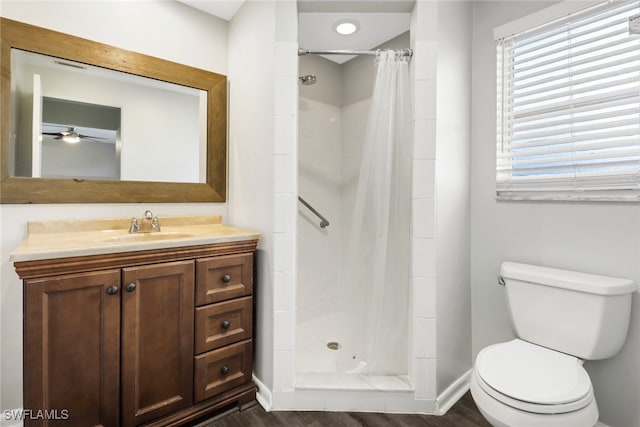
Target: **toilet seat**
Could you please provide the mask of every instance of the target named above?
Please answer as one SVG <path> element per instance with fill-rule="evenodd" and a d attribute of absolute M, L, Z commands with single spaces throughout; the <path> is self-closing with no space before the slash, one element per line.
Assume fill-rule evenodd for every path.
<path fill-rule="evenodd" d="M 590 380 L 579 359 L 575 357 L 533 344 L 516 339 L 509 342 L 492 345 L 482 350 L 477 357 L 474 370 L 474 374 L 480 388 L 492 397 L 507 405 L 524 411 L 541 414 L 556 414 L 574 411 L 584 408 L 593 401 L 593 392 Z"/>

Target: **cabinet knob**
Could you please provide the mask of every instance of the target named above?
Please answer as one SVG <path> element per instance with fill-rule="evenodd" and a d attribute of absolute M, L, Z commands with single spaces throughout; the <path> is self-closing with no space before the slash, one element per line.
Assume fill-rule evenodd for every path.
<path fill-rule="evenodd" d="M 126 285 L 125 290 L 128 292 L 133 292 L 136 288 L 136 284 L 132 282 Z"/>
<path fill-rule="evenodd" d="M 119 287 L 114 285 L 107 288 L 106 293 L 109 295 L 114 295 L 118 293 L 118 288 Z"/>
<path fill-rule="evenodd" d="M 224 320 L 221 324 L 221 327 L 226 330 L 227 328 L 228 330 L 230 326 L 230 322 L 228 320 Z"/>
<path fill-rule="evenodd" d="M 229 369 L 227 366 L 223 366 L 220 371 L 222 375 L 228 375 L 230 370 Z"/>
<path fill-rule="evenodd" d="M 232 277 L 228 274 L 226 274 L 222 276 L 222 281 L 226 283 L 230 282 L 231 278 Z"/>

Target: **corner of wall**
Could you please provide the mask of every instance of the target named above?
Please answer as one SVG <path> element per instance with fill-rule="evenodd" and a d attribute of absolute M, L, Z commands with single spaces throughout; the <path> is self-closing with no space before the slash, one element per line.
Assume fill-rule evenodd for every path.
<path fill-rule="evenodd" d="M 257 377 L 253 374 L 252 378 L 257 387 L 256 398 L 258 402 L 267 412 L 271 411 L 272 405 L 272 393 L 270 389 Z"/>
<path fill-rule="evenodd" d="M 435 109 L 435 207 L 436 305 L 438 309 L 436 334 L 437 382 L 437 392 L 444 392 L 472 367 L 471 347 L 470 233 L 470 173 L 471 36 L 471 4 L 467 2 L 445 2 L 437 2 L 436 42 Z"/>
<path fill-rule="evenodd" d="M 443 415 L 469 390 L 472 371 L 468 370 L 457 379 L 450 384 L 444 391 L 439 394 L 436 400 L 436 406 L 435 413 L 438 415 Z"/>
<path fill-rule="evenodd" d="M 274 155 L 274 122 L 273 117 L 275 84 L 274 74 L 275 60 L 273 53 L 275 49 L 275 6 L 273 2 L 245 2 L 229 24 L 229 152 L 229 188 L 230 200 L 229 219 L 234 225 L 259 231 L 261 235 L 256 256 L 256 283 L 255 287 L 256 307 L 256 331 L 254 369 L 256 375 L 267 390 L 273 386 L 273 287 L 276 244 L 274 236 L 274 205 L 273 194 L 275 182 L 277 178 L 272 159 Z M 261 71 L 261 78 L 256 78 L 256 69 Z"/>

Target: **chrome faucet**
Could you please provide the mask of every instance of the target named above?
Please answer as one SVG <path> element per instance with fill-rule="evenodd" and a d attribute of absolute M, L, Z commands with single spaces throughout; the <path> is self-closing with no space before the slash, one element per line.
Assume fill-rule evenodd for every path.
<path fill-rule="evenodd" d="M 133 217 L 130 224 L 129 233 L 135 233 L 142 232 L 140 233 L 161 232 L 158 217 L 154 216 L 150 210 L 146 210 L 143 217 L 139 223 L 137 218 Z"/>

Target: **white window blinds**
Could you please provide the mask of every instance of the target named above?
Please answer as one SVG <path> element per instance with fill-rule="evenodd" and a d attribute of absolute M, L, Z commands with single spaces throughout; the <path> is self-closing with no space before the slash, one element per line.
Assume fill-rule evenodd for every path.
<path fill-rule="evenodd" d="M 640 0 L 620 2 L 606 2 L 536 28 L 497 41 L 497 199 L 552 200 L 640 200 L 640 35 L 629 34 L 631 18 L 640 13 Z"/>

